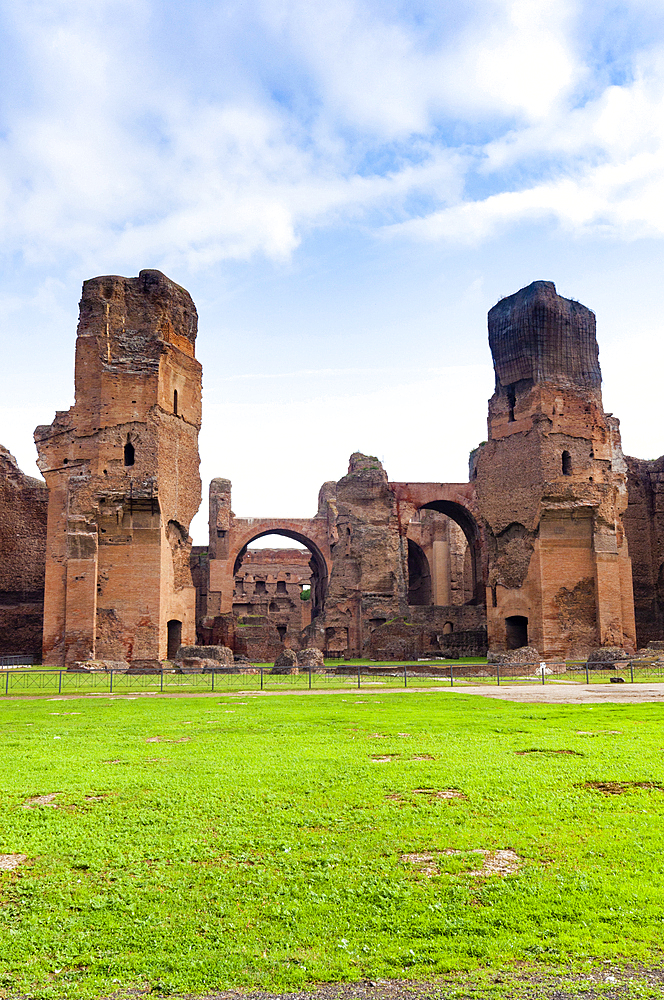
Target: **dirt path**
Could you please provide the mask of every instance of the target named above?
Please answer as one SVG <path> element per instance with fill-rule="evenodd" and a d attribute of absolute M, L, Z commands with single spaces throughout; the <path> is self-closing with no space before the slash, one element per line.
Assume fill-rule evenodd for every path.
<path fill-rule="evenodd" d="M 617 968 L 608 963 L 576 975 L 563 972 L 557 974 L 547 971 L 515 974 L 509 971 L 482 972 L 475 976 L 470 973 L 423 982 L 384 980 L 354 983 L 322 984 L 303 991 L 275 994 L 275 993 L 232 990 L 209 993 L 202 996 L 170 997 L 170 1000 L 472 1000 L 569 1000 L 642 1000 L 664 996 L 664 972 L 663 968 Z M 131 1000 L 139 996 L 138 991 L 119 991 L 106 1000 Z"/>

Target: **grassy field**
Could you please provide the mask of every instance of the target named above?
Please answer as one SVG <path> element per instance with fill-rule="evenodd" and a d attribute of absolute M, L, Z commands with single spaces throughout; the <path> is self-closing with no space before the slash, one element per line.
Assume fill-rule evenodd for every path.
<path fill-rule="evenodd" d="M 589 960 L 660 962 L 664 930 L 664 718 L 659 705 L 546 706 L 496 702 L 466 695 L 354 693 L 312 697 L 108 698 L 4 702 L 0 707 L 2 741 L 0 855 L 26 855 L 15 871 L 0 871 L 0 996 L 21 992 L 36 997 L 98 997 L 129 986 L 170 993 L 239 986 L 292 988 L 308 982 L 396 977 L 423 978 L 455 970 L 582 966 Z"/>

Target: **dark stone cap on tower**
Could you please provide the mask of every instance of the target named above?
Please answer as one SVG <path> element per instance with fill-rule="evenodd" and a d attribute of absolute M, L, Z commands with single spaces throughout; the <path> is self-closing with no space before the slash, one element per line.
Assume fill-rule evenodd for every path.
<path fill-rule="evenodd" d="M 506 386 L 523 379 L 538 381 L 566 381 L 580 386 L 600 388 L 601 384 L 595 317 L 593 312 L 581 304 L 558 295 L 553 282 L 536 281 L 497 303 L 488 313 L 489 342 L 498 386 Z"/>

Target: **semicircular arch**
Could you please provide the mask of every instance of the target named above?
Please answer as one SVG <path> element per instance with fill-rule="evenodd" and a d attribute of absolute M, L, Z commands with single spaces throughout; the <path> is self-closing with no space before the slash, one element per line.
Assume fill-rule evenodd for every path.
<path fill-rule="evenodd" d="M 486 594 L 482 568 L 482 535 L 478 524 L 470 510 L 465 505 L 452 500 L 440 499 L 435 499 L 419 505 L 417 510 L 434 510 L 445 515 L 458 524 L 465 536 L 468 544 L 471 557 L 473 597 L 473 604 L 485 604 Z"/>
<path fill-rule="evenodd" d="M 311 585 L 312 619 L 322 612 L 329 576 L 328 562 L 324 554 L 314 540 L 304 533 L 292 528 L 271 526 L 267 528 L 259 529 L 247 532 L 236 547 L 233 557 L 233 576 L 237 575 L 249 546 L 258 539 L 272 535 L 278 535 L 289 538 L 305 546 L 311 554 L 310 566 L 312 571 Z"/>

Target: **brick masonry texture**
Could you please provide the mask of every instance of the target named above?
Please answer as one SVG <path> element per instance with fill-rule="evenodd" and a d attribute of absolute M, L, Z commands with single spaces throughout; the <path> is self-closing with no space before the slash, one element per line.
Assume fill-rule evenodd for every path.
<path fill-rule="evenodd" d="M 501 301 L 489 312 L 489 334 L 497 385 L 489 403 L 488 440 L 471 453 L 468 483 L 392 483 L 376 457 L 354 453 L 344 478 L 322 485 L 313 518 L 239 518 L 232 513 L 230 480 L 216 477 L 209 487 L 209 543 L 192 549 L 187 529 L 201 501 L 197 443 L 201 410 L 201 369 L 194 355 L 197 314 L 189 294 L 158 271 L 142 271 L 137 278 L 101 277 L 84 283 L 76 350 L 76 404 L 34 433 L 46 486 L 22 474 L 8 451 L 0 450 L 0 651 L 38 653 L 43 594 L 43 662 L 60 666 L 95 660 L 126 662 L 143 670 L 176 653 L 178 644 L 228 646 L 240 658 L 276 660 L 284 649 L 318 649 L 329 657 L 369 656 L 391 658 L 482 654 L 531 644 L 545 657 L 584 656 L 599 646 L 630 650 L 664 636 L 664 458 L 649 462 L 623 457 L 618 420 L 603 410 L 594 313 L 579 303 L 559 296 L 552 282 L 537 281 Z M 255 548 L 257 541 L 274 531 L 306 546 L 308 552 Z M 301 587 L 310 583 L 311 601 L 299 601 Z"/>

